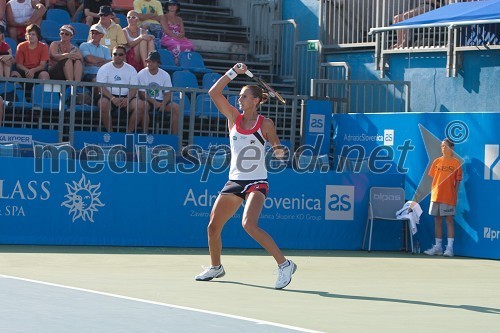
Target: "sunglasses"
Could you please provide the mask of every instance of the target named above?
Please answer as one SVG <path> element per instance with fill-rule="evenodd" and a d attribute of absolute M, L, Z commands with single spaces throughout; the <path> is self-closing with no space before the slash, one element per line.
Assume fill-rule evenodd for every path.
<path fill-rule="evenodd" d="M 106 17 L 112 15 L 110 14 L 99 14 L 100 17 Z"/>
<path fill-rule="evenodd" d="M 123 53 L 114 52 L 113 55 L 116 56 L 121 56 L 119 57 L 126 55 Z"/>
<path fill-rule="evenodd" d="M 61 35 L 70 36 L 73 35 L 68 32 L 65 32 L 61 31 L 60 34 Z"/>
<path fill-rule="evenodd" d="M 135 16 L 128 16 L 127 19 L 136 19 L 139 17 Z"/>
<path fill-rule="evenodd" d="M 100 32 L 96 31 L 91 31 L 92 34 L 102 34 Z"/>

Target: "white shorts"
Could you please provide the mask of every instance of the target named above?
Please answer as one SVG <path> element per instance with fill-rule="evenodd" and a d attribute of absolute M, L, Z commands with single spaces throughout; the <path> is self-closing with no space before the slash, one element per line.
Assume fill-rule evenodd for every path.
<path fill-rule="evenodd" d="M 431 202 L 429 208 L 429 215 L 436 216 L 453 216 L 457 213 L 456 212 L 455 206 L 447 205 L 449 204 L 435 202 Z"/>

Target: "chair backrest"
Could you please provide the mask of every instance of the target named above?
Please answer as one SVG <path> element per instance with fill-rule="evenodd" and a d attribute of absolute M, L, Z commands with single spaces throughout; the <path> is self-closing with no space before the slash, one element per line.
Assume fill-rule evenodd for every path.
<path fill-rule="evenodd" d="M 220 114 L 216 106 L 208 94 L 199 94 L 196 98 L 196 114 L 202 117 L 216 117 Z"/>
<path fill-rule="evenodd" d="M 175 64 L 175 60 L 173 55 L 169 50 L 165 49 L 159 49 L 157 50 L 160 55 L 160 62 L 161 60 L 160 68 L 161 68 L 167 71 L 169 70 L 173 70 L 175 68 L 178 70 L 182 69 Z"/>
<path fill-rule="evenodd" d="M 370 204 L 373 215 L 373 217 L 380 218 L 392 219 L 396 219 L 395 215 L 398 210 L 402 208 L 405 203 L 405 191 L 403 188 L 395 187 L 370 187 Z"/>
<path fill-rule="evenodd" d="M 198 81 L 194 73 L 191 72 L 186 70 L 182 70 L 184 71 L 177 71 L 173 73 L 173 75 L 172 82 L 174 87 L 185 88 L 194 88 L 198 89 L 199 88 Z"/>
<path fill-rule="evenodd" d="M 58 22 L 49 20 L 43 20 L 41 23 L 41 30 L 42 38 L 49 43 L 58 40 L 60 40 L 59 32 L 62 25 Z"/>
<path fill-rule="evenodd" d="M 228 101 L 230 105 L 235 107 L 235 108 L 239 110 L 239 105 L 238 101 L 239 97 L 238 95 L 232 95 L 228 97 Z"/>
<path fill-rule="evenodd" d="M 186 116 L 189 116 L 190 114 L 191 105 L 190 100 L 188 96 L 185 96 L 184 101 L 184 106 L 183 110 L 179 110 Z M 180 95 L 181 95 L 179 91 L 174 91 L 176 92 L 172 92 L 172 102 L 179 104 L 179 107 L 181 107 L 181 99 Z"/>
<path fill-rule="evenodd" d="M 12 55 L 14 58 L 17 50 L 17 47 L 18 43 L 13 38 L 6 36 L 5 37 L 5 42 L 10 46 L 12 53 Z"/>
<path fill-rule="evenodd" d="M 35 84 L 33 88 L 32 99 L 33 106 L 38 107 L 45 109 L 58 110 L 60 106 L 61 97 L 60 96 L 60 91 L 57 91 L 56 87 L 59 87 L 56 85 Z"/>
<path fill-rule="evenodd" d="M 125 14 L 121 13 L 115 13 L 115 17 L 119 19 L 119 25 L 123 28 L 128 26 L 128 22 Z"/>
<path fill-rule="evenodd" d="M 69 12 L 65 10 L 59 9 L 48 9 L 46 13 L 46 19 L 60 23 L 62 25 L 71 23 L 71 18 Z"/>
<path fill-rule="evenodd" d="M 219 79 L 222 75 L 218 73 L 206 73 L 203 75 L 202 82 L 202 89 L 210 89 Z M 228 86 L 226 85 L 224 88 L 224 90 L 229 90 Z"/>
<path fill-rule="evenodd" d="M 207 68 L 206 68 L 202 55 L 199 53 L 194 51 L 191 51 L 187 52 L 181 52 L 179 56 L 179 58 L 180 66 L 191 71 L 197 72 L 204 73 L 212 72 L 213 71 Z"/>
<path fill-rule="evenodd" d="M 75 35 L 72 40 L 73 40 L 73 42 L 79 45 L 80 44 L 87 41 L 89 36 L 90 28 L 87 24 L 78 22 L 72 22 L 71 25 L 75 30 Z"/>

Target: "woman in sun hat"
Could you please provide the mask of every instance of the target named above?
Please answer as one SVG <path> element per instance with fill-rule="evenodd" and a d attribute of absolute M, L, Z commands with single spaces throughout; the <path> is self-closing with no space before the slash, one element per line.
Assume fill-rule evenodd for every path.
<path fill-rule="evenodd" d="M 79 48 L 71 43 L 71 40 L 75 33 L 75 29 L 70 25 L 63 25 L 60 29 L 60 41 L 55 41 L 50 44 L 49 51 L 49 74 L 52 79 L 56 80 L 81 81 L 83 69 L 82 56 Z"/>

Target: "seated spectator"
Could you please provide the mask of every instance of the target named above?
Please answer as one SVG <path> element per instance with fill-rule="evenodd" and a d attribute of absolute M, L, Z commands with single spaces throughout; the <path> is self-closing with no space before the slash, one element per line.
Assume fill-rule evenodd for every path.
<path fill-rule="evenodd" d="M 166 3 L 168 9 L 166 14 L 162 15 L 161 19 L 161 23 L 164 34 L 161 40 L 161 46 L 172 52 L 177 64 L 178 64 L 179 53 L 186 51 L 194 51 L 194 44 L 188 39 L 185 36 L 184 26 L 182 18 L 177 15 L 180 10 L 180 4 L 176 1 L 171 0 Z"/>
<path fill-rule="evenodd" d="M 43 80 L 47 80 L 51 79 L 46 69 L 49 56 L 48 46 L 44 43 L 39 41 L 42 39 L 40 27 L 34 23 L 26 27 L 26 41 L 20 43 L 17 48 L 15 59 L 16 70 L 12 72 L 11 77 L 20 77 L 32 79 L 37 78 Z"/>
<path fill-rule="evenodd" d="M 100 18 L 99 14 L 101 5 L 102 6 L 111 6 L 111 0 L 84 0 L 83 7 L 85 19 L 87 25 L 91 26 L 94 24 L 98 23 L 98 22 Z"/>
<path fill-rule="evenodd" d="M 422 14 L 440 7 L 446 4 L 448 0 L 425 0 L 424 3 L 416 7 L 401 14 L 394 16 L 393 21 L 394 24 L 408 19 L 415 16 Z M 409 47 L 408 34 L 408 30 L 400 29 L 402 30 L 397 30 L 397 40 L 393 47 L 396 48 Z"/>
<path fill-rule="evenodd" d="M 147 34 L 147 30 L 139 27 L 138 25 L 139 21 L 138 13 L 135 11 L 128 11 L 127 16 L 128 26 L 123 29 L 126 38 L 128 42 L 127 45 L 128 47 L 126 61 L 138 71 L 142 70 L 146 65 L 146 59 L 149 52 L 155 50 L 154 39 L 152 35 Z"/>
<path fill-rule="evenodd" d="M 5 42 L 5 29 L 3 25 L 0 25 L 0 77 L 10 77 L 12 64 L 13 64 L 12 51 L 9 44 Z"/>
<path fill-rule="evenodd" d="M 26 33 L 26 27 L 34 23 L 39 27 L 47 8 L 38 0 L 10 0 L 6 5 L 6 17 L 8 28 L 9 36 L 17 41 L 22 41 Z"/>
<path fill-rule="evenodd" d="M 154 36 L 161 39 L 162 29 L 160 22 L 161 17 L 163 14 L 163 10 L 161 2 L 157 0 L 135 0 L 133 4 L 134 6 L 134 11 L 138 13 L 139 20 L 141 21 L 141 28 L 146 29 Z"/>
<path fill-rule="evenodd" d="M 108 87 L 107 84 L 138 85 L 138 79 L 136 70 L 130 65 L 125 62 L 126 48 L 124 45 L 116 45 L 113 49 L 111 62 L 107 63 L 100 67 L 96 78 L 96 82 L 103 83 L 102 91 L 98 103 L 101 113 L 101 120 L 108 132 L 112 132 L 113 128 L 112 111 L 127 111 L 130 116 L 127 128 L 127 132 L 133 132 L 144 119 L 144 103 L 139 101 L 136 96 L 138 90 L 134 88 L 131 89 L 122 87 Z M 147 124 L 143 124 L 143 128 L 147 130 Z"/>
<path fill-rule="evenodd" d="M 83 66 L 82 63 L 82 55 L 79 48 L 71 43 L 71 40 L 75 33 L 75 29 L 70 25 L 63 25 L 60 29 L 61 40 L 52 42 L 49 48 L 49 68 L 48 72 L 51 78 L 55 80 L 64 80 L 81 82 L 82 77 Z"/>
<path fill-rule="evenodd" d="M 115 46 L 120 45 L 127 45 L 127 40 L 121 26 L 113 21 L 114 14 L 110 6 L 101 6 L 99 12 L 100 19 L 98 24 L 102 26 L 105 30 L 105 36 L 101 40 L 101 44 L 109 48 L 110 51 L 114 49 Z M 92 39 L 91 38 L 91 33 L 89 32 L 88 40 Z"/>
<path fill-rule="evenodd" d="M 100 44 L 101 39 L 104 37 L 106 31 L 103 27 L 98 24 L 94 24 L 90 29 L 91 35 L 91 40 L 87 42 L 80 44 L 80 49 L 82 56 L 84 60 L 83 77 L 84 81 L 88 81 L 95 82 L 97 73 L 100 67 L 105 64 L 111 61 L 111 55 L 109 49 L 105 46 Z"/>
<path fill-rule="evenodd" d="M 138 75 L 139 84 L 150 87 L 150 89 L 138 91 L 141 98 L 146 101 L 145 110 L 145 118 L 144 123 L 148 124 L 148 112 L 154 110 L 157 112 L 171 112 L 172 115 L 171 120 L 172 134 L 176 135 L 178 132 L 179 105 L 171 101 L 171 92 L 167 89 L 172 86 L 172 84 L 170 75 L 159 67 L 161 61 L 159 51 L 151 51 L 146 59 L 147 67 L 141 70 Z M 159 88 L 167 88 L 163 90 Z"/>

